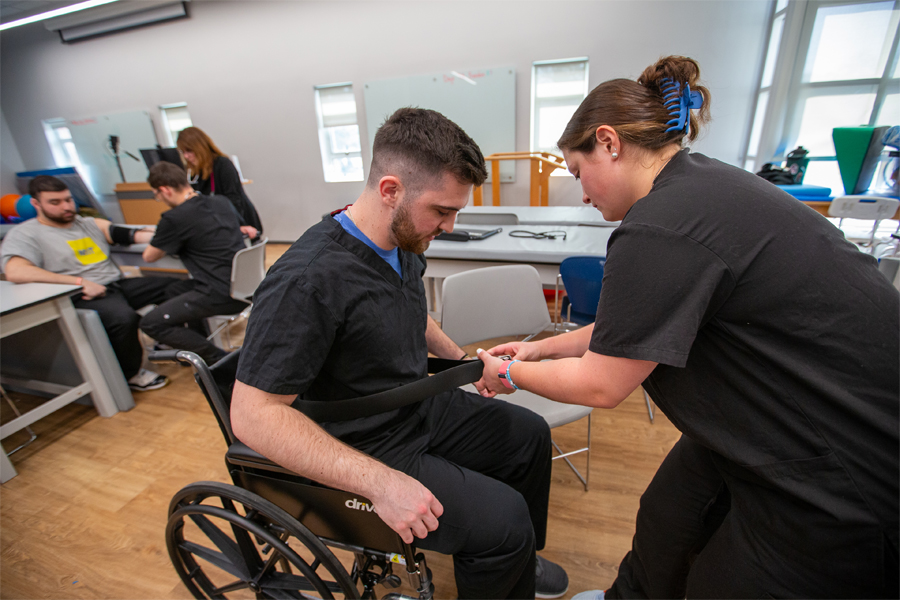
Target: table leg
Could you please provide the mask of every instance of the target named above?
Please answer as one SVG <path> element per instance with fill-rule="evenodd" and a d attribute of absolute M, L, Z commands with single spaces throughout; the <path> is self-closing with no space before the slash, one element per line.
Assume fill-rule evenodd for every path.
<path fill-rule="evenodd" d="M 59 324 L 64 337 L 83 378 L 91 384 L 92 389 L 91 393 L 95 407 L 100 415 L 104 417 L 111 417 L 119 411 L 107 384 L 98 362 L 82 328 L 70 299 L 64 296 L 55 300 L 60 315 Z"/>
<path fill-rule="evenodd" d="M 4 483 L 16 476 L 17 473 L 5 451 L 0 445 L 0 483 Z"/>

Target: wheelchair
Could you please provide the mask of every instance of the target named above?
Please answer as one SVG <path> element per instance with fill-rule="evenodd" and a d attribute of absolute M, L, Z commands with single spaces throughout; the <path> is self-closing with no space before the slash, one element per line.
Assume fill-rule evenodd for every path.
<path fill-rule="evenodd" d="M 170 503 L 165 536 L 170 559 L 182 582 L 196 598 L 254 597 L 259 598 L 377 598 L 375 587 L 398 588 L 402 583 L 394 568 L 404 571 L 419 600 L 432 599 L 434 588 L 424 555 L 411 544 L 407 544 L 376 515 L 372 502 L 360 495 L 321 486 L 268 460 L 236 439 L 230 424 L 230 404 L 240 351 L 233 352 L 211 367 L 193 352 L 173 350 L 149 354 L 153 362 L 172 361 L 192 366 L 197 383 L 210 405 L 228 446 L 224 461 L 234 485 L 203 481 L 188 485 L 175 494 Z M 430 377 L 397 389 L 417 387 L 422 398 L 433 395 L 441 385 L 448 388 L 477 380 L 481 370 L 476 361 L 465 363 L 429 358 L 429 372 L 443 371 L 448 377 Z M 348 550 L 355 557 L 350 574 L 330 549 Z M 415 599 L 391 591 L 383 597 L 392 600 Z M 390 394 L 384 393 L 367 398 L 376 398 L 374 411 L 384 409 L 376 397 Z M 352 404 L 365 398 L 340 402 Z"/>

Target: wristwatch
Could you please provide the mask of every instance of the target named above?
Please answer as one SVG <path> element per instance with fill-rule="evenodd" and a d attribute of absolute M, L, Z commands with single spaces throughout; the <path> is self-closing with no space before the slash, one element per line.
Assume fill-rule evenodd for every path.
<path fill-rule="evenodd" d="M 509 368 L 513 363 L 519 361 L 513 361 L 507 360 L 503 362 L 502 361 L 499 371 L 498 375 L 500 379 L 504 386 L 510 389 L 518 389 L 512 381 L 509 374 Z"/>

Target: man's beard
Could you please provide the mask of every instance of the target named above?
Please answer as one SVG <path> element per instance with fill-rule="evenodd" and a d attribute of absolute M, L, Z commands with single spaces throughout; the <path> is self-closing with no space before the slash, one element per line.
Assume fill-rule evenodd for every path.
<path fill-rule="evenodd" d="M 409 211 L 409 200 L 404 200 L 398 208 L 391 223 L 391 230 L 398 247 L 403 250 L 415 254 L 422 254 L 429 247 L 430 241 L 426 238 L 430 236 L 421 236 L 417 232 Z M 442 230 L 438 229 L 435 233 L 431 234 L 435 236 L 440 234 Z"/>
<path fill-rule="evenodd" d="M 63 213 L 63 215 L 57 216 L 52 216 L 44 212 L 44 217 L 51 221 L 59 224 L 66 225 L 72 223 L 75 219 L 76 215 L 75 211 L 70 213 Z"/>

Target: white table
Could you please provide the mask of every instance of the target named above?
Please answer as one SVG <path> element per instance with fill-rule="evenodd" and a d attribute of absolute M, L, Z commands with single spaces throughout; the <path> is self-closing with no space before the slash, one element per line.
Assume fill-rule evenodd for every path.
<path fill-rule="evenodd" d="M 543 286 L 555 286 L 561 261 L 570 256 L 585 255 L 605 256 L 609 238 L 615 229 L 611 227 L 560 226 L 550 225 L 521 225 L 515 226 L 503 226 L 501 232 L 484 240 L 461 242 L 433 240 L 424 254 L 427 259 L 427 267 L 424 275 L 429 311 L 433 316 L 439 317 L 442 280 L 448 276 L 465 271 L 484 267 L 514 264 L 529 264 L 537 268 Z M 543 232 L 552 230 L 566 232 L 566 238 L 546 239 L 518 238 L 508 235 L 512 230 L 524 230 L 534 232 Z M 486 231 L 494 228 L 489 226 L 462 225 L 455 228 L 468 231 Z"/>
<path fill-rule="evenodd" d="M 120 266 L 131 266 L 140 268 L 143 271 L 158 272 L 164 274 L 177 274 L 186 273 L 186 268 L 180 258 L 174 256 L 166 255 L 157 261 L 152 263 L 148 263 L 143 260 L 142 254 L 144 250 L 149 244 L 134 244 L 127 246 L 112 246 L 110 250 L 112 260 Z"/>
<path fill-rule="evenodd" d="M 81 326 L 70 298 L 71 294 L 81 290 L 81 286 L 38 283 L 16 284 L 6 281 L 0 281 L 0 339 L 57 319 L 61 330 L 85 383 L 81 383 L 0 427 L 0 440 L 26 427 L 45 416 L 90 393 L 99 414 L 104 417 L 110 417 L 117 413 L 118 409 L 90 345 Z M 17 472 L 0 444 L 0 484 L 15 476 Z"/>
<path fill-rule="evenodd" d="M 519 220 L 519 225 L 546 225 L 569 226 L 586 225 L 604 227 L 616 227 L 620 222 L 611 222 L 604 219 L 600 211 L 590 206 L 542 206 L 538 207 L 528 206 L 490 206 L 472 207 L 467 206 L 460 211 L 460 215 L 475 214 L 515 214 Z"/>

